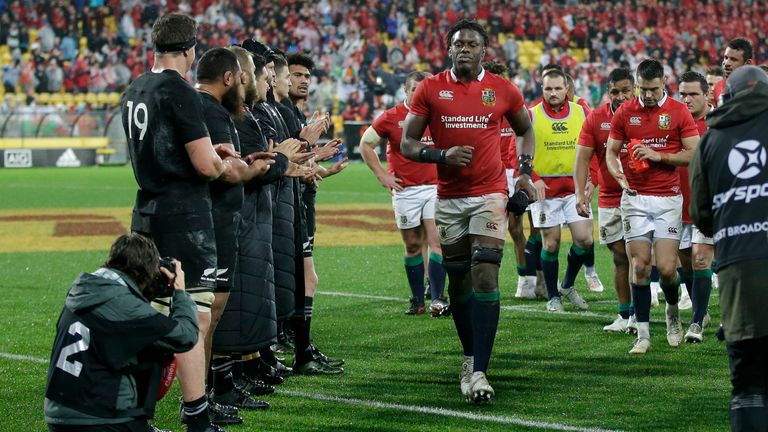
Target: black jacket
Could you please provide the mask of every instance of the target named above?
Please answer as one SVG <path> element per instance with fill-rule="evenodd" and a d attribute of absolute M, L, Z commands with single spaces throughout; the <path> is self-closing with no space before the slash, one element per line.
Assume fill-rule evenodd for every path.
<path fill-rule="evenodd" d="M 703 233 L 715 237 L 715 257 L 719 268 L 724 268 L 733 263 L 750 260 L 768 259 L 768 245 L 765 240 L 768 233 L 768 125 L 768 85 L 760 82 L 755 86 L 738 93 L 729 101 L 709 114 L 706 121 L 710 128 L 701 141 L 690 166 L 691 197 L 691 214 L 695 224 Z"/>
<path fill-rule="evenodd" d="M 199 331 L 194 303 L 186 292 L 174 290 L 170 316 L 166 317 L 152 308 L 133 281 L 125 275 L 113 269 L 101 268 L 95 272 L 81 274 L 67 293 L 65 305 L 57 323 L 57 332 L 52 350 L 45 396 L 45 419 L 47 423 L 65 425 L 95 425 L 107 423 L 122 423 L 153 416 L 162 368 L 171 353 L 188 351 L 196 343 Z"/>
<path fill-rule="evenodd" d="M 224 312 L 213 339 L 213 350 L 217 352 L 238 353 L 251 353 L 274 343 L 276 339 L 276 324 L 274 274 L 274 263 L 272 249 L 272 223 L 273 215 L 272 194 L 276 182 L 283 177 L 288 165 L 287 157 L 278 153 L 275 163 L 265 175 L 253 179 L 245 185 L 245 196 L 238 236 L 239 246 L 238 263 L 233 286 Z M 243 155 L 267 150 L 266 131 L 269 127 L 256 119 L 249 111 L 244 117 L 235 122 L 240 138 Z"/>
<path fill-rule="evenodd" d="M 295 256 L 294 243 L 295 243 L 294 226 L 297 221 L 295 217 L 294 198 L 296 182 L 294 178 L 283 177 L 277 181 L 272 192 L 273 215 L 272 248 L 274 260 L 276 311 L 277 320 L 284 320 L 290 318 L 294 313 L 294 294 L 296 289 L 294 260 Z M 266 102 L 257 107 L 256 115 L 265 123 L 271 125 L 274 131 L 273 141 L 277 144 L 292 136 L 291 130 L 278 110 L 280 104 Z"/>

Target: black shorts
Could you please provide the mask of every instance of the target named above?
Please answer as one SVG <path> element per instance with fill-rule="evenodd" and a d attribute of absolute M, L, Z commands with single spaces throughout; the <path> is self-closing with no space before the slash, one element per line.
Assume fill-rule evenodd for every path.
<path fill-rule="evenodd" d="M 216 264 L 216 244 L 211 213 L 174 215 L 145 215 L 133 212 L 132 230 L 140 233 L 152 239 L 159 251 L 161 257 L 171 257 L 180 261 L 185 275 L 185 284 L 190 293 L 195 289 L 202 289 L 212 293 L 215 286 Z"/>
<path fill-rule="evenodd" d="M 302 193 L 302 200 L 305 214 L 306 234 L 302 239 L 303 243 L 302 253 L 304 257 L 312 257 L 314 248 L 314 239 L 316 228 L 316 189 L 311 186 L 306 186 Z"/>
<path fill-rule="evenodd" d="M 238 258 L 238 232 L 240 217 L 240 213 L 234 213 L 218 214 L 214 212 L 213 216 L 215 231 L 217 260 L 216 285 L 214 292 L 221 293 L 229 293 L 233 285 L 235 269 Z"/>

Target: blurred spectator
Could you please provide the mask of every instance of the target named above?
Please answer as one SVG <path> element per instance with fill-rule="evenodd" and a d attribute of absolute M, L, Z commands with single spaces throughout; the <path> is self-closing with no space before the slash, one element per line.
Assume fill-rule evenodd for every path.
<path fill-rule="evenodd" d="M 48 66 L 46 70 L 47 82 L 47 92 L 58 92 L 62 89 L 63 85 L 64 77 L 64 71 L 60 66 L 57 58 L 52 58 L 49 62 Z"/>

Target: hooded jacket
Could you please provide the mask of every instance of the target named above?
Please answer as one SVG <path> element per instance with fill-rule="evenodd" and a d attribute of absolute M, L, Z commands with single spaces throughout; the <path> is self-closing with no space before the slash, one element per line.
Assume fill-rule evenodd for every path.
<path fill-rule="evenodd" d="M 57 323 L 57 332 L 52 351 L 49 367 L 44 408 L 46 422 L 50 424 L 83 425 L 118 424 L 153 416 L 161 370 L 171 353 L 188 351 L 196 343 L 199 332 L 195 304 L 186 292 L 179 290 L 174 291 L 170 314 L 168 318 L 151 307 L 134 282 L 121 272 L 107 268 L 99 268 L 95 273 L 82 273 L 68 292 L 64 307 Z"/>
<path fill-rule="evenodd" d="M 690 165 L 691 201 L 691 213 L 694 223 L 704 234 L 714 237 L 716 242 L 715 255 L 719 269 L 743 260 L 768 259 L 768 248 L 765 243 L 768 232 L 768 131 L 768 84 L 759 81 L 756 85 L 738 93 L 730 100 L 710 113 L 707 118 L 709 130 L 702 139 Z"/>

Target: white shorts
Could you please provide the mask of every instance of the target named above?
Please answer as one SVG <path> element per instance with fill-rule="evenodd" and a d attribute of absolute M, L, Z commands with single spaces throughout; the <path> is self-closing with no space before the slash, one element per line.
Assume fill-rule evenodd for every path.
<path fill-rule="evenodd" d="M 599 244 L 611 244 L 624 238 L 622 224 L 621 209 L 617 207 L 613 208 L 604 208 L 598 207 L 599 239 Z"/>
<path fill-rule="evenodd" d="M 692 244 L 691 240 L 692 238 L 693 224 L 683 223 L 682 229 L 680 237 L 679 250 L 683 250 L 691 248 Z"/>
<path fill-rule="evenodd" d="M 421 219 L 435 219 L 435 206 L 437 194 L 437 185 L 420 185 L 406 187 L 401 191 L 393 191 L 392 202 L 397 226 L 400 230 L 415 228 L 421 225 Z"/>
<path fill-rule="evenodd" d="M 514 194 L 516 181 L 515 174 L 515 170 L 513 169 L 505 169 L 506 176 L 509 190 L 508 194 L 510 197 Z"/>
<path fill-rule="evenodd" d="M 592 217 L 584 218 L 577 213 L 576 206 L 576 200 L 575 193 L 567 196 L 559 198 L 547 198 L 542 202 L 538 201 L 530 205 L 534 227 L 539 228 L 548 228 L 585 220 L 592 220 Z"/>
<path fill-rule="evenodd" d="M 705 236 L 695 225 L 692 225 L 691 244 L 699 244 L 714 245 L 714 238 Z"/>
<path fill-rule="evenodd" d="M 496 193 L 474 197 L 437 200 L 435 216 L 441 243 L 448 245 L 456 243 L 468 234 L 492 237 L 501 240 L 505 240 L 508 221 L 506 207 L 508 198 L 501 193 Z"/>
<path fill-rule="evenodd" d="M 682 195 L 670 196 L 629 195 L 625 192 L 622 196 L 621 203 L 622 218 L 624 226 L 624 236 L 626 241 L 637 240 L 641 238 L 647 238 L 652 241 L 656 239 L 669 239 L 679 241 L 682 233 L 682 206 L 683 200 Z"/>

